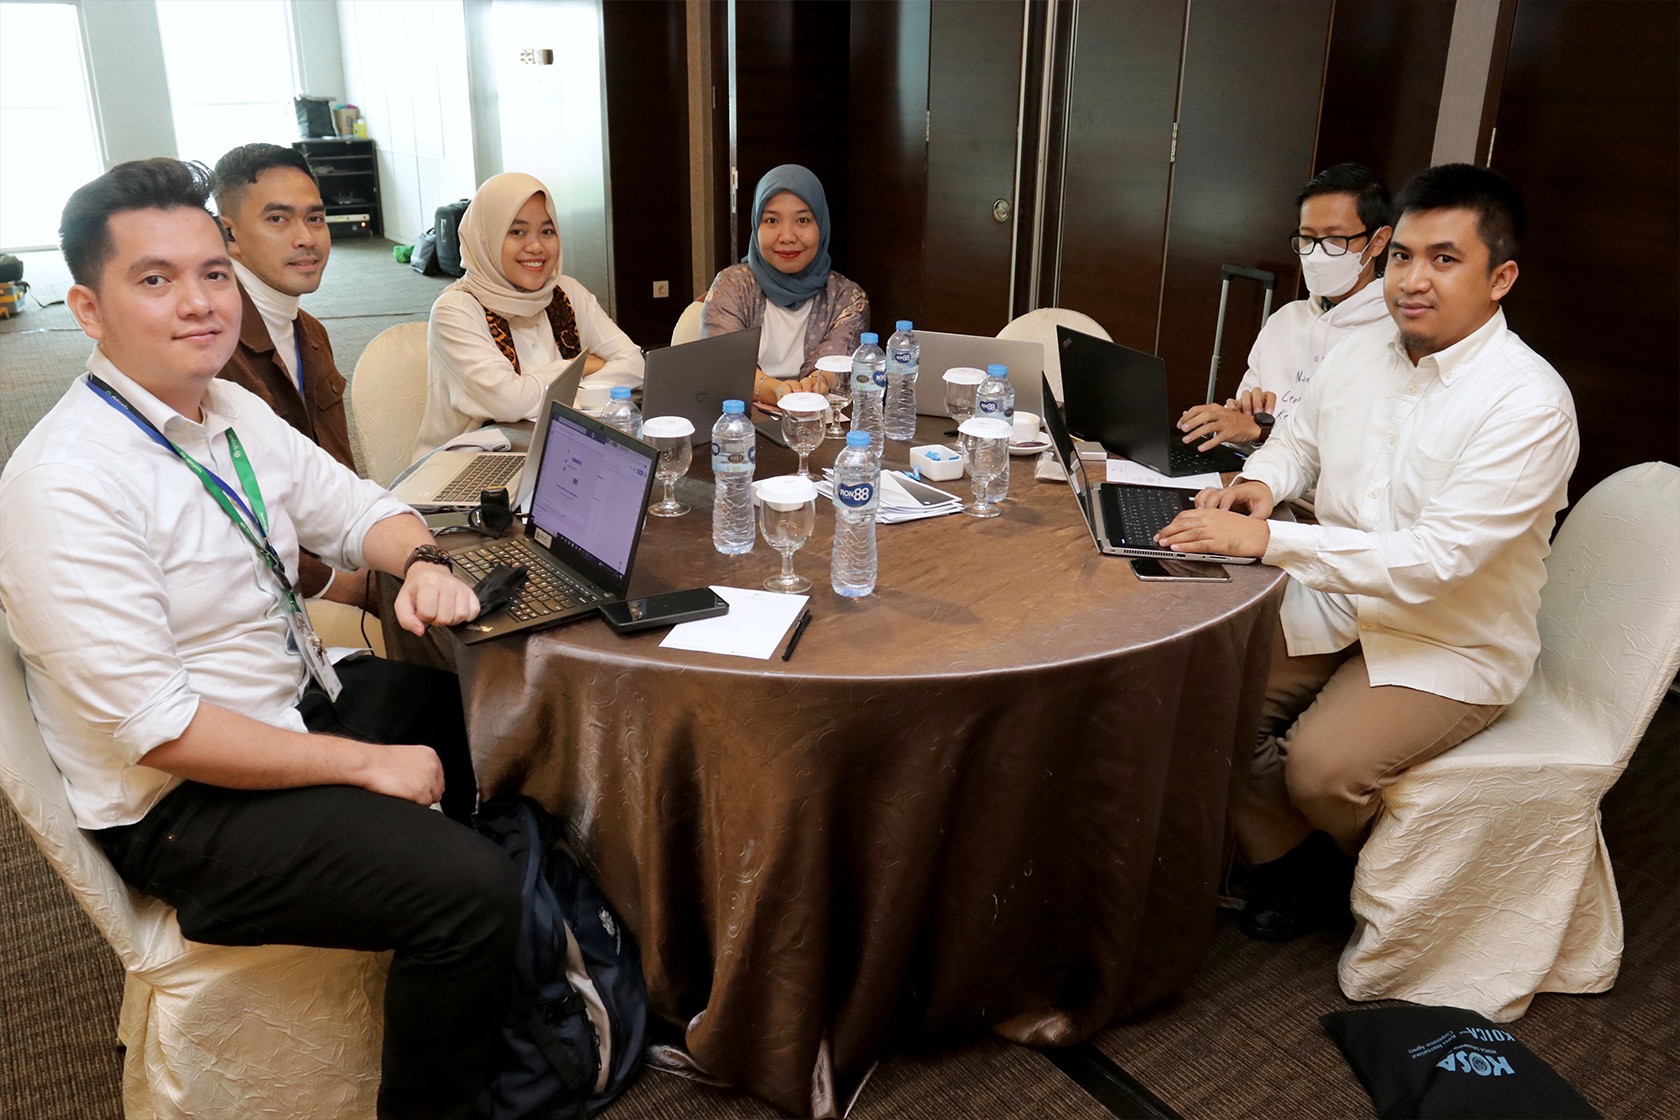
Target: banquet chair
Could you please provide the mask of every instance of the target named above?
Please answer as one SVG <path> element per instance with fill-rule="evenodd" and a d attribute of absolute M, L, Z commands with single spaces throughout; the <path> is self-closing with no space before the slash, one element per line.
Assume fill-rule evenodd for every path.
<path fill-rule="evenodd" d="M 1553 545 L 1538 620 L 1542 648 L 1533 677 L 1513 705 L 1486 729 L 1433 760 L 1411 768 L 1389 789 L 1358 861 L 1351 901 L 1357 925 L 1338 963 L 1339 986 L 1351 1000 L 1395 999 L 1468 1008 L 1500 1023 L 1519 1018 L 1539 992 L 1590 993 L 1608 991 L 1617 977 L 1623 944 L 1622 912 L 1597 810 L 1602 796 L 1617 781 L 1680 665 L 1680 533 L 1673 516 L 1680 503 L 1680 467 L 1654 462 L 1624 469 L 1591 489 L 1564 522 Z"/>
<path fill-rule="evenodd" d="M 413 447 L 423 415 L 428 386 L 427 372 L 426 321 L 400 323 L 381 332 L 370 342 L 358 360 L 351 382 L 351 404 L 366 475 L 385 487 L 413 460 Z"/>
<path fill-rule="evenodd" d="M 690 303 L 682 312 L 672 332 L 671 342 L 673 346 L 698 340 L 702 337 L 701 322 L 705 300 L 697 300 Z"/>
<path fill-rule="evenodd" d="M 126 1120 L 241 1120 L 262 1115 L 304 1120 L 355 1120 L 374 1117 L 383 1030 L 382 998 L 389 955 L 291 946 L 226 947 L 195 943 L 183 938 L 173 907 L 129 889 L 96 844 L 77 827 L 58 771 L 45 748 L 26 695 L 23 660 L 0 613 L 0 785 L 44 855 L 120 959 L 127 974 L 116 1036 L 126 1050 L 121 1083 Z"/>
<path fill-rule="evenodd" d="M 1092 318 L 1076 311 L 1060 308 L 1039 308 L 1019 316 L 1006 325 L 996 336 L 1001 339 L 1040 342 L 1044 351 L 1044 373 L 1057 397 L 1062 397 L 1062 384 L 1056 327 L 1060 325 L 1108 341 L 1113 341 L 1108 332 Z"/>

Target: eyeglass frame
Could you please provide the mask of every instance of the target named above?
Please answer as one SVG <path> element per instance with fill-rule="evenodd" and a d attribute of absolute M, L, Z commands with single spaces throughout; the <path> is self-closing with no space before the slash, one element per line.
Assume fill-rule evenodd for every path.
<path fill-rule="evenodd" d="M 1297 246 L 1298 242 L 1306 243 L 1323 249 L 1326 256 L 1337 257 L 1345 255 L 1352 250 L 1351 241 L 1363 238 L 1368 242 L 1379 230 L 1367 229 L 1351 235 L 1326 235 L 1315 237 L 1297 234 L 1290 235 L 1289 242 L 1292 252 L 1298 256 L 1306 256 L 1310 251 Z M 1332 251 L 1334 242 L 1342 242 L 1340 251 Z"/>

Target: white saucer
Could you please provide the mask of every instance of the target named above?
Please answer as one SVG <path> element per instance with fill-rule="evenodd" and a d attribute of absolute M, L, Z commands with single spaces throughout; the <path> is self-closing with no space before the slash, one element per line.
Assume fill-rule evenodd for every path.
<path fill-rule="evenodd" d="M 1016 456 L 1036 455 L 1050 448 L 1051 442 L 1046 432 L 1040 431 L 1034 440 L 1026 442 L 1016 442 L 1012 437 L 1008 449 L 1010 454 Z"/>

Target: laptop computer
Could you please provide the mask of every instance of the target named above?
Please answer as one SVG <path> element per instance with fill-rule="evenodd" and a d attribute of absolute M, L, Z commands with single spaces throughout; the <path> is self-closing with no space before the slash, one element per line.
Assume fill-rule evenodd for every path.
<path fill-rule="evenodd" d="M 523 510 L 531 489 L 522 476 L 527 463 L 540 462 L 544 432 L 538 424 L 527 451 L 490 452 L 469 450 L 434 451 L 390 489 L 398 499 L 423 512 L 477 508 L 482 490 L 506 486 L 512 494 L 523 495 L 514 504 Z M 546 416 L 551 403 L 573 404 L 588 356 L 585 351 L 572 360 L 548 388 L 538 417 Z"/>
<path fill-rule="evenodd" d="M 711 430 L 721 415 L 723 400 L 734 399 L 752 402 L 761 330 L 756 327 L 650 351 L 646 354 L 642 404 L 643 417 L 676 416 L 690 420 L 694 424 L 693 444 L 709 442 Z"/>
<path fill-rule="evenodd" d="M 657 449 L 558 402 L 551 402 L 540 459 L 535 464 L 535 484 L 529 525 L 525 537 L 501 539 L 451 552 L 463 578 L 474 584 L 498 564 L 526 565 L 527 581 L 503 608 L 454 628 L 463 643 L 472 644 L 498 636 L 547 626 L 594 613 L 601 605 L 625 599 L 658 461 Z"/>
<path fill-rule="evenodd" d="M 950 368 L 966 366 L 985 371 L 989 364 L 1000 363 L 1007 365 L 1018 408 L 1029 409 L 1037 397 L 1044 364 L 1043 346 L 1038 342 L 917 330 L 916 334 L 921 347 L 917 385 L 917 412 L 922 415 L 951 416 L 946 404 L 943 374 Z"/>
<path fill-rule="evenodd" d="M 1049 431 L 1053 449 L 1099 551 L 1105 555 L 1177 560 L 1196 560 L 1232 564 L 1252 563 L 1255 558 L 1176 552 L 1156 544 L 1153 537 L 1180 512 L 1194 507 L 1194 491 L 1185 488 L 1090 481 L 1084 461 L 1079 457 L 1047 378 L 1042 382 L 1042 415 Z"/>
<path fill-rule="evenodd" d="M 1206 472 L 1240 472 L 1244 457 L 1224 444 L 1202 453 L 1192 444 L 1184 444 L 1169 409 L 1165 365 L 1161 358 L 1058 325 L 1057 330 L 1068 427 L 1075 435 L 1100 442 L 1111 453 L 1135 460 L 1171 478 Z"/>

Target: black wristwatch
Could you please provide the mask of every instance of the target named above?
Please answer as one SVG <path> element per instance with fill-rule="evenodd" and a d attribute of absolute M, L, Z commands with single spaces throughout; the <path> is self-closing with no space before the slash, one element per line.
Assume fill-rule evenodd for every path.
<path fill-rule="evenodd" d="M 453 572 L 454 562 L 448 555 L 434 545 L 428 544 L 416 547 L 409 555 L 403 567 L 402 573 L 405 579 L 409 570 L 415 562 L 422 562 L 440 565 Z"/>
<path fill-rule="evenodd" d="M 1255 442 L 1263 442 L 1271 435 L 1275 422 L 1274 416 L 1267 412 L 1261 411 L 1253 414 L 1252 419 L 1260 429 L 1260 438 Z"/>

